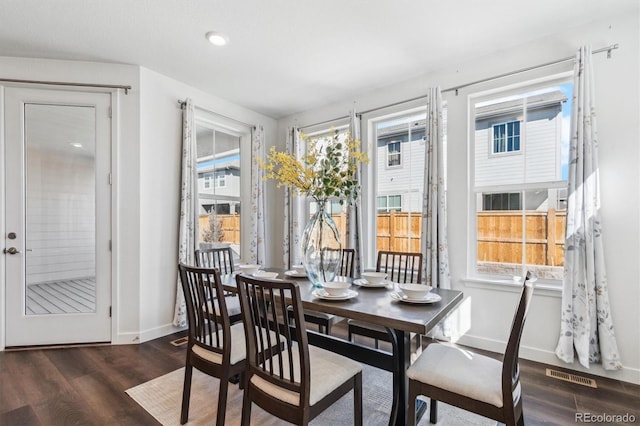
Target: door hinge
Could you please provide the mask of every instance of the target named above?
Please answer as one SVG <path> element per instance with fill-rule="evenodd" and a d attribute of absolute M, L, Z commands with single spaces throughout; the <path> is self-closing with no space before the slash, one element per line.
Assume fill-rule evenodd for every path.
<path fill-rule="evenodd" d="M 109 251 L 112 251 L 112 240 L 109 240 Z"/>
<path fill-rule="evenodd" d="M 112 185 L 112 173 L 108 173 L 108 181 L 109 185 Z"/>
<path fill-rule="evenodd" d="M 112 107 L 110 107 L 112 106 L 108 107 L 108 117 L 111 118 L 112 118 Z"/>
<path fill-rule="evenodd" d="M 109 317 L 112 317 L 112 308 L 110 305 L 109 310 Z"/>

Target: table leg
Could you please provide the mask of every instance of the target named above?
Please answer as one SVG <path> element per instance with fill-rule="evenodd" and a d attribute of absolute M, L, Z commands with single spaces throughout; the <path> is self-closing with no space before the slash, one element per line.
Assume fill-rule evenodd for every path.
<path fill-rule="evenodd" d="M 406 425 L 407 414 L 407 408 L 408 382 L 406 378 L 406 371 L 410 364 L 411 347 L 410 334 L 400 330 L 388 330 L 393 349 L 394 364 L 393 375 L 393 402 L 389 425 Z"/>

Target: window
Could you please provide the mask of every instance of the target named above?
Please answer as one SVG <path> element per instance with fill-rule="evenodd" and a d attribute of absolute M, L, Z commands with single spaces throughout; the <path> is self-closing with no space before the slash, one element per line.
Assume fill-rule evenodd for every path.
<path fill-rule="evenodd" d="M 401 199 L 401 195 L 386 195 L 382 196 L 377 196 L 377 212 L 383 212 L 387 213 L 391 211 L 402 211 Z"/>
<path fill-rule="evenodd" d="M 508 152 L 520 151 L 520 121 L 512 121 L 512 122 L 497 124 L 493 126 L 493 154 L 496 154 Z"/>
<path fill-rule="evenodd" d="M 389 142 L 387 145 L 387 166 L 391 167 L 394 166 L 401 166 L 401 146 L 399 140 L 394 142 Z"/>
<path fill-rule="evenodd" d="M 520 276 L 528 269 L 533 270 L 542 279 L 561 280 L 564 260 L 564 231 L 566 219 L 566 204 L 569 136 L 568 131 L 571 112 L 572 85 L 567 79 L 557 79 L 503 91 L 494 91 L 487 95 L 472 96 L 471 109 L 472 124 L 475 128 L 469 147 L 473 164 L 470 200 L 472 204 L 470 223 L 476 224 L 470 229 L 471 241 L 475 241 L 475 255 L 470 266 L 473 275 L 498 278 Z M 520 155 L 494 155 L 494 154 L 518 153 Z"/>
<path fill-rule="evenodd" d="M 518 210 L 522 209 L 520 193 L 499 193 L 495 194 L 483 194 L 483 210 Z"/>
<path fill-rule="evenodd" d="M 422 207 L 425 160 L 425 132 L 426 114 L 424 106 L 370 119 L 366 127 L 372 131 L 368 138 L 373 149 L 369 153 L 370 159 L 363 188 L 369 213 L 363 219 L 366 228 L 365 237 L 365 267 L 374 267 L 377 250 L 407 251 L 420 252 Z"/>
<path fill-rule="evenodd" d="M 197 160 L 196 166 L 198 185 L 198 204 L 199 246 L 203 248 L 217 246 L 230 246 L 234 252 L 234 256 L 237 261 L 241 256 L 241 202 L 244 193 L 250 193 L 247 188 L 242 192 L 242 185 L 250 185 L 249 181 L 241 181 L 241 152 L 242 140 L 249 137 L 248 128 L 240 131 L 229 130 L 226 125 L 217 125 L 214 120 L 196 117 L 196 128 Z"/>

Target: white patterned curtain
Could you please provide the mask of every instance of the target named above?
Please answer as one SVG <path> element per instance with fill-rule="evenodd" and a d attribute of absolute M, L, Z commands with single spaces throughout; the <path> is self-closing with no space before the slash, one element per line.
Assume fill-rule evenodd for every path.
<path fill-rule="evenodd" d="M 179 229 L 179 242 L 178 262 L 190 265 L 195 264 L 194 256 L 198 237 L 198 223 L 196 216 L 198 206 L 196 166 L 196 155 L 195 120 L 194 107 L 191 99 L 187 99 L 183 106 L 183 121 L 181 183 Z M 185 301 L 179 277 L 178 276 L 173 325 L 179 327 L 183 327 L 187 325 Z"/>
<path fill-rule="evenodd" d="M 303 230 L 306 222 L 304 216 L 304 197 L 294 193 L 292 188 L 285 188 L 284 213 L 284 227 L 285 233 L 283 245 L 283 261 L 285 268 L 290 269 L 293 264 L 301 264 L 302 260 L 299 249 Z M 304 154 L 300 141 L 300 133 L 298 129 L 292 127 L 287 130 L 286 144 L 285 149 L 287 153 L 295 153 L 297 158 L 301 158 Z"/>
<path fill-rule="evenodd" d="M 600 206 L 597 146 L 598 142 L 596 120 L 592 63 L 590 45 L 579 48 L 574 69 L 574 86 L 569 165 L 569 193 L 567 207 L 564 278 L 563 285 L 560 338 L 556 350 L 556 355 L 565 362 L 572 363 L 576 353 L 580 364 L 587 368 L 592 363 L 602 363 L 604 370 L 622 369 L 614 331 L 608 296 L 608 286 L 606 277 L 601 225 L 598 211 Z"/>
<path fill-rule="evenodd" d="M 359 277 L 362 270 L 361 258 L 364 248 L 362 238 L 362 206 L 361 201 L 362 197 L 360 195 L 353 205 L 347 205 L 346 216 L 346 241 L 342 243 L 343 248 L 351 248 L 355 249 L 354 266 L 354 276 Z M 350 113 L 349 131 L 354 139 L 360 140 L 360 120 L 354 109 Z M 357 171 L 358 179 L 361 185 L 362 179 L 362 167 L 360 165 Z M 360 149 L 363 149 L 361 145 Z"/>
<path fill-rule="evenodd" d="M 251 140 L 251 203 L 250 207 L 251 211 L 249 244 L 249 256 L 248 263 L 264 264 L 265 260 L 265 211 L 264 207 L 265 185 L 263 177 L 264 172 L 259 165 L 257 159 L 265 161 L 264 134 L 263 126 L 257 126 L 252 129 Z"/>
<path fill-rule="evenodd" d="M 435 287 L 451 289 L 448 255 L 446 198 L 445 185 L 444 130 L 442 101 L 441 92 L 439 87 L 429 89 L 427 100 L 425 155 L 425 168 L 423 189 L 421 251 L 426 259 L 423 265 L 423 275 L 427 284 Z"/>

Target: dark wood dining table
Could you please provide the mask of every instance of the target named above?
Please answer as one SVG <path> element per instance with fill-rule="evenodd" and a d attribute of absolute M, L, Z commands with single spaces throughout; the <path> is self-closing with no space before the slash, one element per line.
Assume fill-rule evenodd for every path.
<path fill-rule="evenodd" d="M 307 278 L 296 278 L 284 274 L 284 270 L 280 268 L 265 268 L 265 270 L 279 273 L 278 278 L 298 283 L 304 309 L 331 314 L 385 327 L 388 331 L 392 347 L 392 353 L 376 349 L 332 336 L 308 330 L 309 343 L 375 367 L 392 372 L 393 376 L 393 402 L 389 425 L 405 425 L 408 416 L 407 409 L 408 382 L 406 378 L 406 371 L 411 363 L 411 333 L 425 335 L 457 307 L 463 298 L 463 293 L 457 290 L 433 289 L 432 292 L 440 295 L 442 299 L 438 302 L 426 304 L 417 304 L 405 303 L 393 300 L 389 295 L 396 289 L 384 288 L 369 288 L 352 285 L 351 289 L 357 291 L 358 296 L 345 300 L 327 300 L 316 297 L 313 293 L 315 289 Z M 235 291 L 235 281 L 231 276 L 222 279 L 231 291 Z"/>

